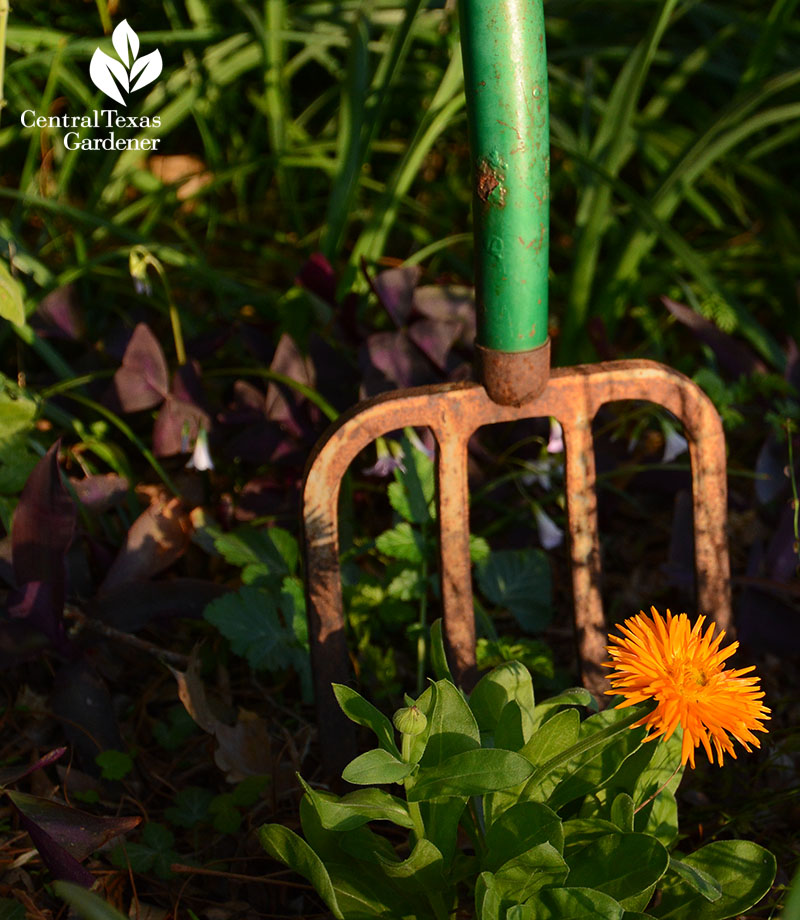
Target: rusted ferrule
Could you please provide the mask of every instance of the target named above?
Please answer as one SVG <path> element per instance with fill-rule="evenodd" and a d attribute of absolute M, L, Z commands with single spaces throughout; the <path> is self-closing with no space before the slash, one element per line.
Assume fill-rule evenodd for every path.
<path fill-rule="evenodd" d="M 478 378 L 494 403 L 506 406 L 520 406 L 538 397 L 546 387 L 550 372 L 550 341 L 549 336 L 543 344 L 531 350 L 519 352 L 509 352 L 486 348 L 476 343 L 476 367 Z"/>

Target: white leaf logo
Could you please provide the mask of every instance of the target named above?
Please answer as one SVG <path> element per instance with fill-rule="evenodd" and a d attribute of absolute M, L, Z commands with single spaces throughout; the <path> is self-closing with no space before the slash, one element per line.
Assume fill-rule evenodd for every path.
<path fill-rule="evenodd" d="M 143 88 L 156 80 L 163 68 L 163 64 L 160 51 L 156 50 L 138 58 L 140 44 L 138 35 L 124 19 L 112 32 L 112 44 L 120 60 L 108 55 L 99 48 L 95 50 L 90 63 L 90 77 L 95 86 L 112 99 L 124 106 L 128 105 L 119 87 L 127 93 Z"/>

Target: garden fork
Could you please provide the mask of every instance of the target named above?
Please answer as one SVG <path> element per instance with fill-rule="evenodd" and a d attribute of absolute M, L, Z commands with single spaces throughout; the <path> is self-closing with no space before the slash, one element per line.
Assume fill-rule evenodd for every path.
<path fill-rule="evenodd" d="M 325 768 L 332 771 L 356 755 L 352 724 L 339 712 L 330 683 L 348 681 L 350 670 L 343 611 L 338 538 L 338 502 L 342 477 L 358 453 L 383 434 L 410 426 L 429 427 L 436 441 L 437 512 L 444 635 L 454 678 L 468 691 L 476 681 L 475 630 L 469 547 L 467 444 L 473 433 L 484 425 L 553 416 L 563 428 L 566 459 L 565 480 L 576 637 L 584 686 L 598 694 L 608 687 L 600 664 L 605 658 L 606 629 L 600 588 L 601 568 L 591 422 L 602 404 L 619 400 L 645 400 L 663 406 L 682 422 L 689 448 L 692 471 L 697 608 L 714 618 L 720 628 L 731 628 L 729 566 L 726 533 L 726 456 L 722 424 L 709 398 L 690 379 L 668 367 L 648 360 L 624 360 L 550 370 L 550 344 L 547 332 L 549 193 L 549 124 L 543 0 L 460 0 L 461 33 L 473 177 L 473 203 L 476 262 L 477 369 L 480 382 L 454 383 L 395 391 L 360 403 L 337 419 L 316 445 L 308 462 L 303 498 L 307 610 L 320 738 Z"/>

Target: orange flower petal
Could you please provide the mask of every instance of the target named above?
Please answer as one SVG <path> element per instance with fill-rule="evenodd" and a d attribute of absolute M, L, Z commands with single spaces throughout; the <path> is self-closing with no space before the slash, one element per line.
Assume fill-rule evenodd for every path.
<path fill-rule="evenodd" d="M 611 659 L 604 666 L 611 668 L 609 694 L 621 694 L 625 699 L 616 708 L 622 708 L 646 700 L 654 700 L 657 704 L 654 710 L 636 724 L 646 726 L 649 731 L 646 741 L 671 737 L 679 723 L 683 729 L 681 761 L 695 766 L 695 751 L 701 744 L 712 764 L 715 752 L 721 766 L 724 752 L 736 757 L 733 739 L 748 750 L 761 746 L 753 731 L 766 732 L 763 722 L 770 718 L 770 709 L 763 705 L 758 676 L 752 675 L 754 667 L 726 670 L 724 663 L 738 648 L 737 641 L 720 649 L 725 633 L 721 631 L 715 636 L 715 623 L 711 623 L 703 634 L 704 615 L 692 625 L 685 613 L 675 616 L 667 609 L 666 620 L 651 606 L 651 616 L 641 613 L 627 620 L 619 627 L 622 637 L 610 636 L 607 650 Z"/>

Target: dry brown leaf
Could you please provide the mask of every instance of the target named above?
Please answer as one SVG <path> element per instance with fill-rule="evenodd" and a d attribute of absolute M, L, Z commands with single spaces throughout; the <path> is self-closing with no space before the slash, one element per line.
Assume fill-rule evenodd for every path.
<path fill-rule="evenodd" d="M 249 776 L 272 774 L 271 742 L 266 721 L 255 713 L 243 709 L 239 711 L 236 724 L 229 725 L 219 719 L 213 712 L 208 700 L 205 687 L 199 674 L 199 660 L 195 648 L 190 657 L 189 665 L 185 672 L 170 668 L 177 682 L 179 698 L 190 716 L 201 729 L 215 737 L 218 745 L 214 757 L 216 765 L 226 774 L 227 781 L 233 783 L 239 782 Z"/>
<path fill-rule="evenodd" d="M 157 501 L 152 504 L 134 521 L 118 554 L 111 566 L 101 587 L 105 591 L 139 580 L 145 580 L 169 567 L 183 554 L 189 544 L 192 528 L 190 519 L 179 499 L 173 498 L 165 503 Z"/>

